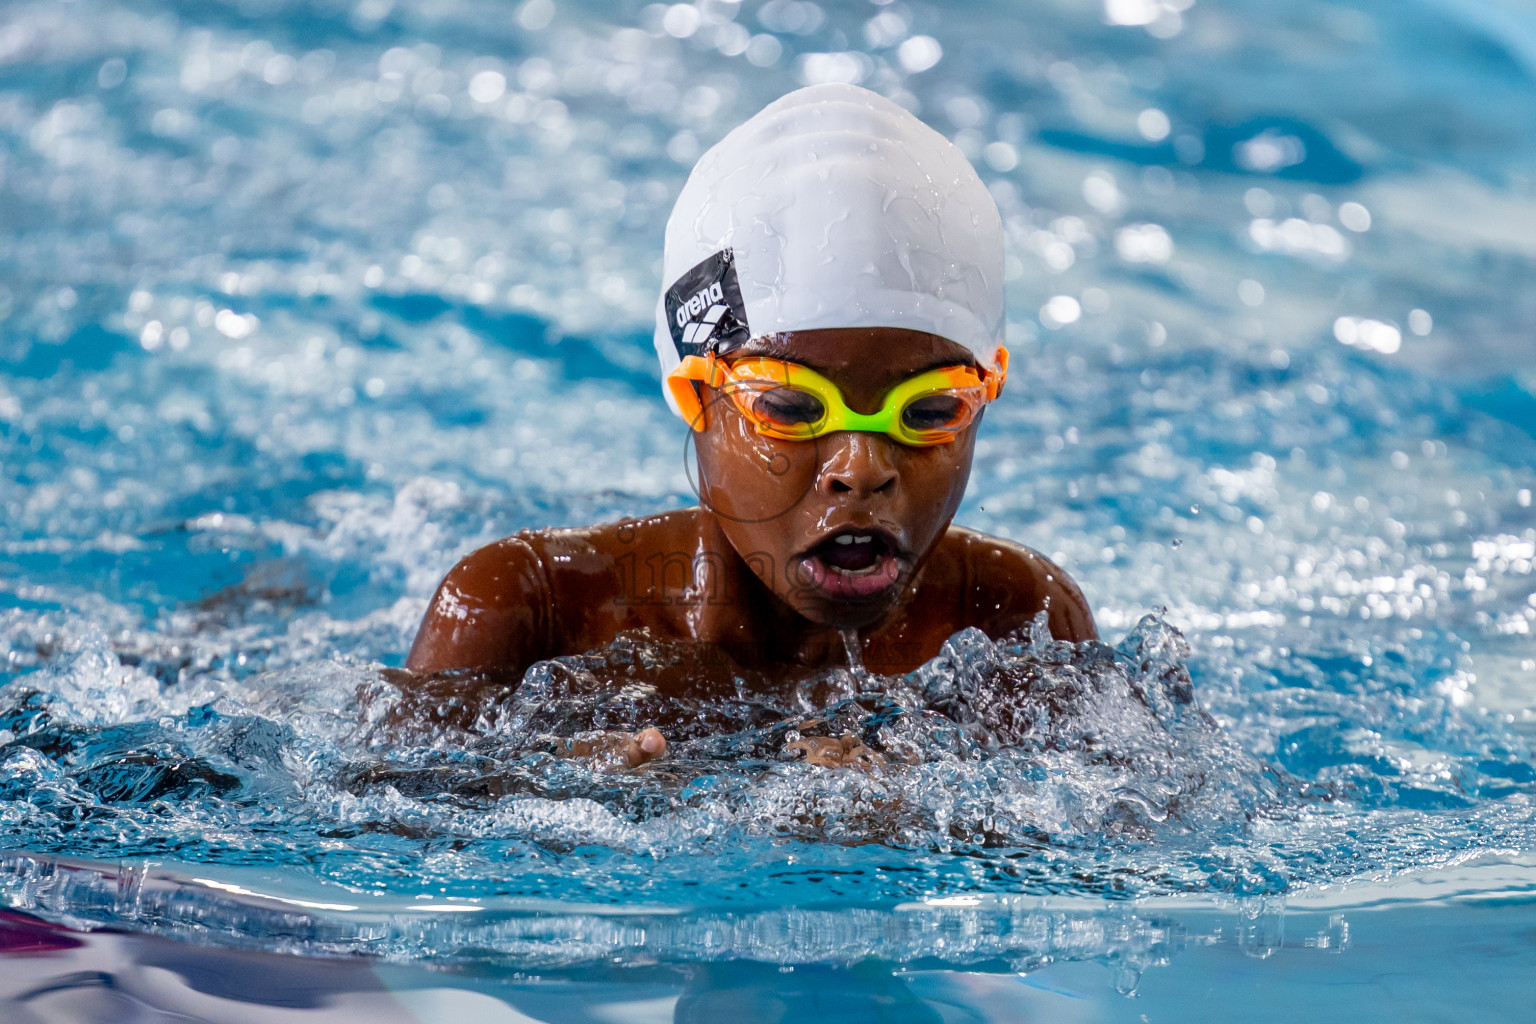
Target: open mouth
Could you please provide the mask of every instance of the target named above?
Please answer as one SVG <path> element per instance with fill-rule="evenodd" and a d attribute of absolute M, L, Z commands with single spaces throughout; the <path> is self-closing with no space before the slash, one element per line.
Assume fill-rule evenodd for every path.
<path fill-rule="evenodd" d="M 843 529 L 829 536 L 806 552 L 805 563 L 812 583 L 832 597 L 839 599 L 865 600 L 882 594 L 897 583 L 903 564 L 900 549 L 892 536 L 881 530 Z"/>

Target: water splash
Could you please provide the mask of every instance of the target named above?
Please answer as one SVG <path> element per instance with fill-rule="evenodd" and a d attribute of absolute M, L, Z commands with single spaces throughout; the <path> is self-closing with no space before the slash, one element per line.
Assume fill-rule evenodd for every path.
<path fill-rule="evenodd" d="M 591 898 L 597 864 L 630 877 L 629 899 L 676 897 L 680 883 L 730 899 L 741 865 L 763 855 L 763 841 L 837 845 L 797 857 L 821 865 L 876 844 L 913 861 L 910 895 L 947 891 L 957 865 L 967 885 L 998 886 L 1037 891 L 1281 891 L 1321 876 L 1275 863 L 1267 830 L 1319 806 L 1316 793 L 1238 749 L 1196 701 L 1181 634 L 1158 616 L 1148 616 L 1118 645 L 1055 642 L 1042 616 L 1023 634 L 995 642 L 974 629 L 955 634 L 939 656 L 905 677 L 876 677 L 873 692 L 843 669 L 781 679 L 727 665 L 713 648 L 626 635 L 602 650 L 536 664 L 515 689 L 499 678 L 448 679 L 430 708 L 404 698 L 401 676 L 360 665 L 319 663 L 203 688 L 159 688 L 116 661 L 104 647 L 90 644 L 71 661 L 1 690 L 0 723 L 10 741 L 0 748 L 0 809 L 20 846 L 115 858 L 164 853 L 202 860 L 265 858 L 340 881 L 399 871 L 453 890 L 485 886 L 488 862 L 501 862 L 500 876 L 541 895 Z M 598 757 L 566 757 L 571 741 L 660 727 L 671 742 L 668 758 L 628 772 Z M 843 743 L 847 768 L 807 764 L 806 745 Z M 890 890 L 890 876 L 848 883 Z M 102 701 L 107 689 L 135 700 Z"/>

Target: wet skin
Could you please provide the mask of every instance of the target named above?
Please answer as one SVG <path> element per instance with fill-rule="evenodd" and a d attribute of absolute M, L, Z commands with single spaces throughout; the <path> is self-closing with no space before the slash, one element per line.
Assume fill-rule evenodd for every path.
<path fill-rule="evenodd" d="M 530 531 L 491 544 L 467 556 L 445 577 L 423 621 L 407 662 L 418 696 L 444 695 L 460 673 L 472 670 L 513 683 L 536 660 L 593 650 L 629 630 L 645 630 L 653 639 L 706 642 L 743 667 L 787 671 L 846 664 L 841 630 L 856 629 L 867 668 L 880 674 L 904 674 L 933 656 L 952 633 L 971 625 L 996 638 L 1020 627 L 1046 608 L 1054 637 L 1080 641 L 1097 635 L 1083 594 L 1059 567 L 1029 548 L 950 525 L 968 480 L 980 417 L 949 444 L 907 447 L 882 434 L 844 431 L 805 442 L 761 437 L 731 400 L 702 385 L 705 429 L 695 434 L 701 507 L 582 529 Z M 756 340 L 733 355 L 766 355 L 806 364 L 834 382 L 854 411 L 873 414 L 892 386 L 929 368 L 975 362 L 967 349 L 936 336 L 898 328 L 805 330 Z M 665 752 L 655 729 L 632 736 L 621 760 L 635 765 Z"/>

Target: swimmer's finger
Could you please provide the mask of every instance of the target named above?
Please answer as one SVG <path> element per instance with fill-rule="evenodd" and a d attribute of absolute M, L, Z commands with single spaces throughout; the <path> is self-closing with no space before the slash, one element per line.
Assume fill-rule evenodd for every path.
<path fill-rule="evenodd" d="M 796 756 L 805 763 L 825 767 L 870 767 L 885 763 L 887 759 L 881 754 L 865 745 L 856 737 L 846 734 L 842 738 L 820 737 L 804 737 L 785 746 L 785 752 Z"/>
<path fill-rule="evenodd" d="M 837 741 L 827 737 L 803 737 L 786 745 L 784 749 L 786 753 L 794 755 L 804 763 L 825 767 L 837 767 L 841 762 L 841 752 Z"/>
<path fill-rule="evenodd" d="M 627 766 L 633 768 L 665 755 L 667 751 L 667 743 L 664 737 L 656 728 L 652 727 L 633 734 L 625 748 L 624 757 Z"/>

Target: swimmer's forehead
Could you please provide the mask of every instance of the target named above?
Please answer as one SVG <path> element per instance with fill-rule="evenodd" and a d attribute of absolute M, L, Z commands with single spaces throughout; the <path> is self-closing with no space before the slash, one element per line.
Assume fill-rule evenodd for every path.
<path fill-rule="evenodd" d="M 760 356 L 798 363 L 819 370 L 835 372 L 853 367 L 903 377 L 935 368 L 959 365 L 974 366 L 976 361 L 973 353 L 963 345 L 936 335 L 901 328 L 849 328 L 784 332 L 756 337 L 731 353 L 733 357 Z"/>

